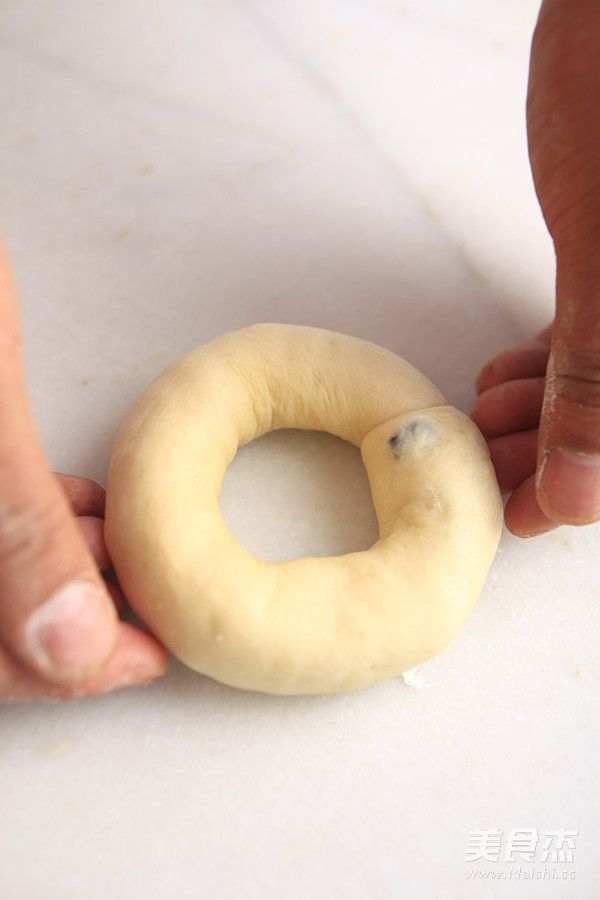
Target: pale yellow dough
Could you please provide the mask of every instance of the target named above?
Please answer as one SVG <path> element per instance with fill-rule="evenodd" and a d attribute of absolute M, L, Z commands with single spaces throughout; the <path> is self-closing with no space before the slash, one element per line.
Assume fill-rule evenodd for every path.
<path fill-rule="evenodd" d="M 357 338 L 313 328 L 266 323 L 225 335 L 176 360 L 139 397 L 116 438 L 107 488 L 106 541 L 122 587 L 135 612 L 177 657 L 195 670 L 237 687 L 281 694 L 321 693 L 355 689 L 407 671 L 444 649 L 464 624 L 476 601 L 497 547 L 502 525 L 501 499 L 485 441 L 468 417 L 448 405 L 437 389 L 420 373 L 390 351 Z M 271 430 L 286 427 L 327 431 L 360 446 L 379 523 L 380 539 L 368 550 L 339 556 L 271 562 L 250 555 L 232 538 L 219 512 L 218 497 L 223 476 L 238 447 Z"/>

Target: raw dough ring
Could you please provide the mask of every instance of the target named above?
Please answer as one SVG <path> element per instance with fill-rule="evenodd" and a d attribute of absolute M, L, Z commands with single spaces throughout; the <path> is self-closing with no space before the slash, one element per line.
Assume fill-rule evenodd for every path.
<path fill-rule="evenodd" d="M 355 689 L 407 671 L 445 648 L 462 626 L 473 608 L 496 550 L 502 526 L 502 504 L 486 444 L 470 419 L 450 406 L 426 378 L 392 352 L 356 338 L 314 328 L 270 324 L 253 326 L 218 338 L 175 361 L 139 397 L 118 434 L 112 457 L 107 488 L 106 541 L 121 584 L 135 612 L 176 655 L 191 668 L 233 686 L 281 694 L 318 693 Z M 219 512 L 218 496 L 225 470 L 239 446 L 271 430 L 288 427 L 327 431 L 361 447 L 381 536 L 371 549 L 339 556 L 271 562 L 250 555 L 230 535 Z"/>

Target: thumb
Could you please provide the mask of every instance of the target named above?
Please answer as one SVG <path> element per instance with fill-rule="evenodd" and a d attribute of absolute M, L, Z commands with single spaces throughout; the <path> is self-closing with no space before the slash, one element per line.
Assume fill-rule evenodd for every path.
<path fill-rule="evenodd" d="M 29 411 L 22 370 L 17 307 L 9 271 L 0 247 L 0 641 L 6 649 L 30 668 L 50 679 L 75 680 L 90 676 L 101 668 L 113 651 L 117 638 L 116 613 L 58 482 L 48 469 Z"/>
<path fill-rule="evenodd" d="M 540 424 L 538 447 L 537 499 L 543 513 L 555 522 L 577 525 L 587 524 L 600 520 L 600 307 L 596 298 L 586 304 L 575 304 L 567 294 L 558 305 L 547 372 L 545 392 Z M 562 294 L 557 286 L 557 297 Z M 559 285 L 561 280 L 559 263 Z"/>
<path fill-rule="evenodd" d="M 557 266 L 556 291 L 556 311 L 538 442 L 537 500 L 545 515 L 557 523 L 586 524 L 600 519 L 600 261 L 597 254 L 600 231 L 600 169 L 597 162 L 600 145 L 600 56 L 597 49 L 600 38 L 600 4 L 586 0 L 543 0 L 532 44 L 527 110 L 529 148 L 533 175 L 540 203 L 555 246 Z"/>

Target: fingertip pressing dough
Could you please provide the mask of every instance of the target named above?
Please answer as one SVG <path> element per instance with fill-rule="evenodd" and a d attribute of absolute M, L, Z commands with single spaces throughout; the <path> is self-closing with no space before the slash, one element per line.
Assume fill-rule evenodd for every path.
<path fill-rule="evenodd" d="M 135 612 L 178 658 L 197 671 L 236 687 L 282 694 L 324 693 L 359 688 L 407 671 L 441 651 L 463 626 L 476 601 L 497 548 L 502 526 L 502 503 L 485 441 L 469 418 L 451 406 L 425 377 L 391 351 L 354 337 L 308 327 L 265 323 L 225 335 L 175 360 L 140 396 L 120 429 L 113 451 L 107 487 L 106 542 L 121 585 Z M 370 549 L 338 556 L 269 562 L 251 555 L 232 538 L 219 512 L 218 497 L 225 470 L 241 445 L 279 427 L 328 431 L 360 447 L 379 524 L 379 539 Z"/>

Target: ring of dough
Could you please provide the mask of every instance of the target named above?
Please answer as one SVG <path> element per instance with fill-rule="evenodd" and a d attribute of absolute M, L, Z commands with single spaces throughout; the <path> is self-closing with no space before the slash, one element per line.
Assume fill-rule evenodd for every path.
<path fill-rule="evenodd" d="M 122 588 L 136 613 L 176 656 L 193 669 L 233 686 L 280 694 L 319 693 L 356 689 L 404 672 L 438 653 L 454 638 L 474 606 L 496 550 L 502 526 L 501 499 L 486 444 L 470 419 L 452 407 L 426 378 L 392 352 L 356 338 L 314 328 L 270 324 L 252 326 L 221 337 L 174 361 L 139 397 L 119 432 L 112 456 L 107 487 L 106 542 Z M 225 470 L 240 445 L 279 428 L 325 430 L 360 447 L 370 486 L 381 537 L 370 549 L 338 556 L 269 562 L 248 553 L 230 535 L 219 511 L 218 497 Z"/>

